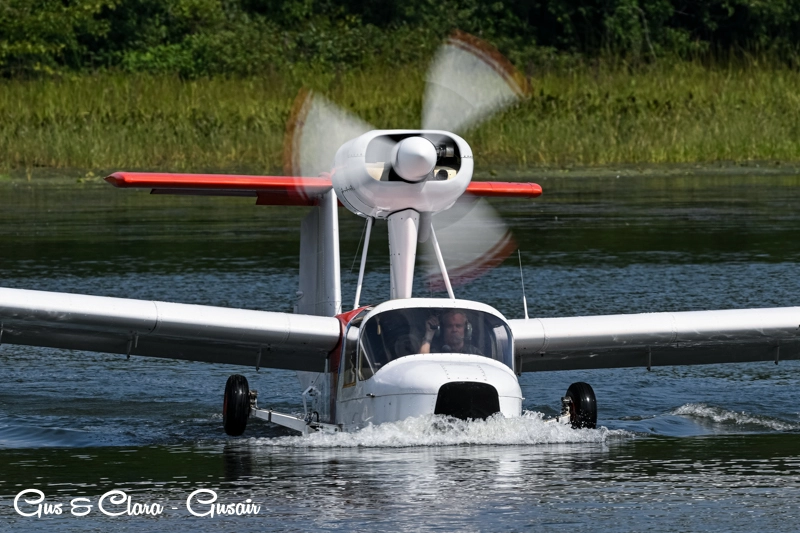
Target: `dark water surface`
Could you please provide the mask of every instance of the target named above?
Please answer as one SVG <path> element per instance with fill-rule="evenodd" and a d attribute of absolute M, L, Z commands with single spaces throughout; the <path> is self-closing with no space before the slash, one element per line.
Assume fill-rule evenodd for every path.
<path fill-rule="evenodd" d="M 425 418 L 333 437 L 301 438 L 254 420 L 243 438 L 226 438 L 221 428 L 221 395 L 228 374 L 243 371 L 259 393 L 259 404 L 290 412 L 302 411 L 299 385 L 291 372 L 97 354 L 3 345 L 0 349 L 0 531 L 126 530 L 131 531 L 414 530 L 521 531 L 525 530 L 678 531 L 795 531 L 800 511 L 800 363 L 726 365 L 527 374 L 520 378 L 528 412 L 522 419 L 443 424 Z M 494 202 L 513 229 L 521 248 L 531 316 L 545 316 L 800 305 L 800 176 L 696 176 L 542 179 L 545 195 L 534 202 Z M 292 310 L 297 281 L 299 224 L 304 209 L 258 207 L 243 198 L 177 198 L 55 180 L 0 183 L 0 286 L 285 311 Z M 511 319 L 522 316 L 518 266 L 515 257 L 456 295 L 490 303 Z M 598 395 L 601 429 L 577 431 L 547 424 L 541 419 L 556 414 L 560 397 L 572 381 L 589 381 Z M 362 302 L 379 302 L 388 296 L 388 247 L 384 226 L 376 226 Z M 190 493 L 200 488 L 215 490 L 220 502 L 260 504 L 258 515 L 195 517 L 185 507 Z M 352 302 L 358 265 L 351 270 L 363 224 L 344 210 L 341 215 L 344 306 Z M 97 509 L 98 498 L 111 490 L 123 490 L 134 502 L 164 505 L 159 516 L 106 516 Z M 23 489 L 40 489 L 51 504 L 62 503 L 62 514 L 38 518 L 20 516 L 13 508 L 14 497 Z M 85 496 L 93 507 L 85 518 L 70 514 L 70 500 Z M 420 280 L 417 295 L 428 294 Z M 105 504 L 111 512 L 125 507 Z"/>

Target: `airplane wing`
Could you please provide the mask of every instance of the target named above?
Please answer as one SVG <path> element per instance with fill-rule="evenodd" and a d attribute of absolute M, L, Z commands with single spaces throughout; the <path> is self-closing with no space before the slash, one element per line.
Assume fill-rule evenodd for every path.
<path fill-rule="evenodd" d="M 339 342 L 341 330 L 338 318 L 117 298 L 5 288 L 0 288 L 0 343 L 27 345 L 180 359 L 250 366 L 323 372 L 326 358 Z"/>
<path fill-rule="evenodd" d="M 316 205 L 320 196 L 333 188 L 330 176 L 310 177 L 233 175 L 215 174 L 193 174 L 130 172 L 117 172 L 105 177 L 106 181 L 119 188 L 150 188 L 153 194 L 199 195 L 206 196 L 240 196 L 257 198 L 256 205 Z M 542 194 L 541 186 L 534 183 L 508 182 L 471 182 L 465 191 L 475 196 L 496 197 L 536 198 Z"/>
<path fill-rule="evenodd" d="M 328 192 L 333 187 L 330 178 L 320 177 L 262 176 L 214 174 L 192 174 L 129 172 L 117 172 L 105 177 L 106 181 L 119 188 L 150 188 L 153 194 L 195 195 L 206 196 L 232 196 L 255 197 L 257 205 L 316 205 L 320 196 Z"/>
<path fill-rule="evenodd" d="M 626 367 L 643 367 L 760 361 L 776 361 L 800 358 L 800 307 L 655 313 L 558 318 L 518 319 L 509 321 L 514 336 L 516 356 L 521 358 L 521 370 L 525 372 Z"/>

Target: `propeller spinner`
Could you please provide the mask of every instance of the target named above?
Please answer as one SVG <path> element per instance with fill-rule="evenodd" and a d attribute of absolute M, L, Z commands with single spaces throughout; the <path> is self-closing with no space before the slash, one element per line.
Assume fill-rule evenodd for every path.
<path fill-rule="evenodd" d="M 437 162 L 437 150 L 431 141 L 426 138 L 414 136 L 406 138 L 396 144 L 391 153 L 390 160 L 393 169 L 403 180 L 411 182 L 418 182 L 433 176 L 433 171 Z"/>

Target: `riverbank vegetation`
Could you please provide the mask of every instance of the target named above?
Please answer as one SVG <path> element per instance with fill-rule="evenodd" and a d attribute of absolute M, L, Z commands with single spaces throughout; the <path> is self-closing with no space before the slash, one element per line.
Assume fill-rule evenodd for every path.
<path fill-rule="evenodd" d="M 4 168 L 39 167 L 122 168 L 188 170 L 238 169 L 250 172 L 281 172 L 284 128 L 295 96 L 302 85 L 311 86 L 377 127 L 419 127 L 425 64 L 400 70 L 383 69 L 343 72 L 338 75 L 310 72 L 293 76 L 276 75 L 239 79 L 217 77 L 186 80 L 164 75 L 87 74 L 54 79 L 0 80 L 0 155 Z M 473 147 L 479 166 L 582 165 L 649 162 L 688 162 L 765 160 L 794 161 L 800 159 L 800 72 L 781 66 L 757 63 L 708 66 L 698 62 L 677 61 L 628 70 L 624 65 L 588 64 L 566 70 L 553 70 L 531 78 L 532 94 L 526 100 L 465 135 Z"/>
<path fill-rule="evenodd" d="M 800 53 L 800 6 L 787 0 L 766 3 L 747 0 L 617 0 L 610 2 L 547 1 L 494 3 L 483 0 L 417 0 L 373 2 L 369 0 L 158 0 L 45 0 L 35 3 L 10 0 L 0 14 L 0 169 L 58 167 L 281 172 L 284 127 L 299 88 L 313 88 L 378 127 L 418 127 L 426 68 L 435 49 L 452 28 L 470 32 L 496 45 L 529 79 L 532 91 L 525 101 L 465 135 L 475 151 L 478 168 L 581 165 L 651 162 L 800 161 Z"/>

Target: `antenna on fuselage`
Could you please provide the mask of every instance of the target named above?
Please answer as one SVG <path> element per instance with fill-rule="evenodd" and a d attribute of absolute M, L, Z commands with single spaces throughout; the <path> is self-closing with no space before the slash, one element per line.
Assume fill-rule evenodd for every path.
<path fill-rule="evenodd" d="M 524 318 L 527 319 L 529 318 L 528 313 L 526 296 L 525 294 L 524 279 L 521 260 L 521 253 L 518 248 L 518 256 L 520 271 L 521 282 L 523 299 L 524 314 Z"/>

